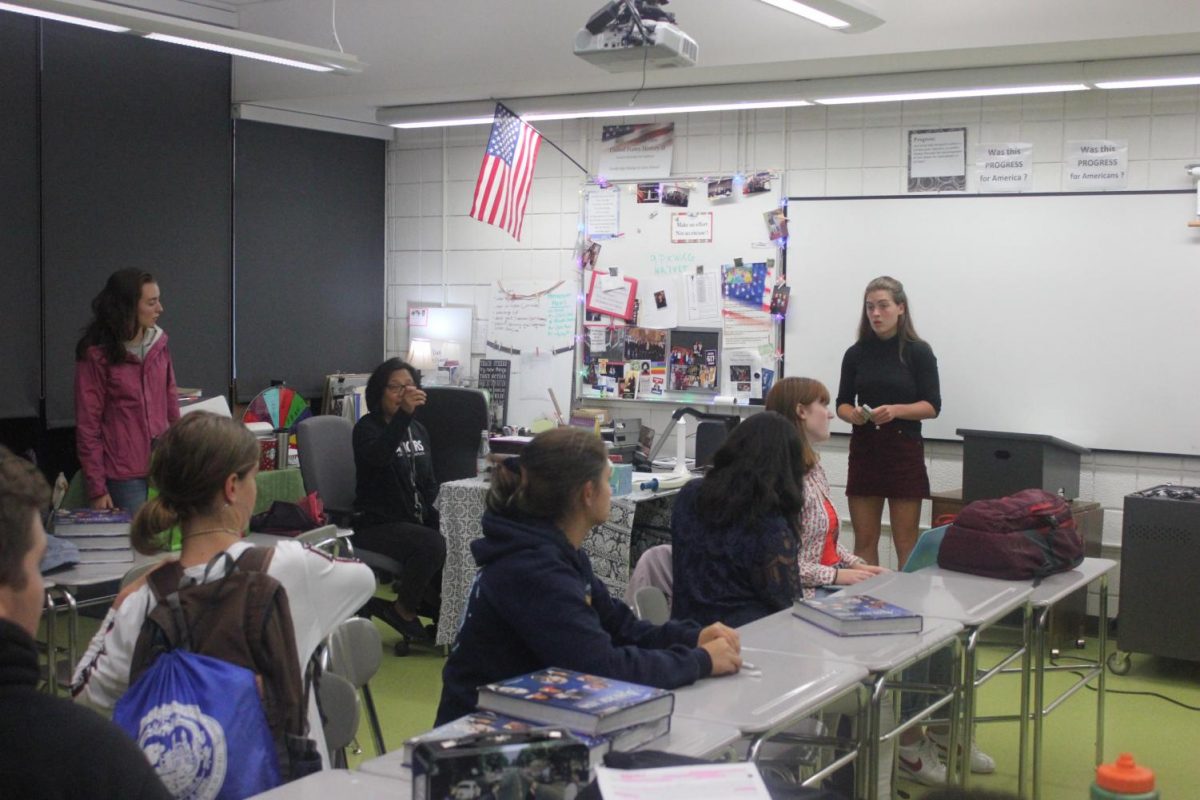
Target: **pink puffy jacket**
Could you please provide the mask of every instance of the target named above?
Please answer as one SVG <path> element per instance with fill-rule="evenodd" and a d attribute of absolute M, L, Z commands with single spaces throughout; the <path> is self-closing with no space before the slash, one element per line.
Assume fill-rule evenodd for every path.
<path fill-rule="evenodd" d="M 112 366 L 100 346 L 89 347 L 83 360 L 76 362 L 75 378 L 76 440 L 78 457 L 85 475 L 88 497 L 94 499 L 107 493 L 106 479 L 122 480 L 147 476 L 152 440 L 162 434 L 179 416 L 175 377 L 164 331 L 151 346 L 143 362 L 128 354 L 124 362 Z"/>

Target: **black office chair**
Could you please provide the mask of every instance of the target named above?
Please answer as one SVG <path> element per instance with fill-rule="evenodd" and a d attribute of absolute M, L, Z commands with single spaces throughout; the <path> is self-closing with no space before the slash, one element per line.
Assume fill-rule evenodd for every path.
<path fill-rule="evenodd" d="M 426 404 L 418 408 L 414 416 L 427 429 L 433 454 L 433 469 L 439 484 L 476 475 L 481 431 L 488 429 L 488 410 L 484 394 L 477 389 L 447 386 L 424 386 L 427 397 Z"/>
<path fill-rule="evenodd" d="M 342 416 L 322 415 L 301 420 L 296 430 L 300 467 L 306 491 L 317 491 L 331 520 L 341 527 L 350 527 L 353 519 L 356 484 L 356 470 L 352 445 L 353 424 Z M 353 555 L 371 568 L 382 582 L 391 582 L 400 574 L 401 564 L 389 556 L 360 548 L 353 548 Z M 396 655 L 407 655 L 408 643 L 402 639 L 395 649 Z"/>

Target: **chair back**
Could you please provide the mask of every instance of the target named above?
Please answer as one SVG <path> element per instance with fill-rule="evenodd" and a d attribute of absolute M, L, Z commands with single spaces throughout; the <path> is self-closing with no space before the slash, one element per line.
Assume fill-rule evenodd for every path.
<path fill-rule="evenodd" d="M 129 569 L 120 580 L 119 588 L 124 588 L 153 569 L 158 566 L 162 562 L 156 561 L 152 561 L 140 564 Z"/>
<path fill-rule="evenodd" d="M 301 473 L 306 491 L 318 492 L 326 509 L 335 513 L 350 513 L 353 509 L 356 491 L 356 472 L 352 442 L 353 424 L 343 417 L 323 415 L 306 418 L 299 423 L 296 430 Z"/>
<path fill-rule="evenodd" d="M 328 638 L 329 670 L 345 678 L 357 689 L 366 684 L 376 673 L 381 665 L 382 657 L 382 641 L 380 633 L 370 620 L 358 617 L 353 617 L 343 622 L 335 628 Z"/>
<path fill-rule="evenodd" d="M 640 619 L 659 625 L 666 623 L 670 618 L 670 611 L 666 597 L 662 590 L 654 586 L 645 586 L 636 591 L 634 602 L 634 609 Z"/>
<path fill-rule="evenodd" d="M 944 525 L 928 529 L 921 534 L 901 571 L 906 572 L 913 572 L 928 567 L 938 565 L 938 553 L 948 525 Z"/>
<path fill-rule="evenodd" d="M 652 586 L 662 591 L 669 609 L 673 583 L 673 551 L 670 543 L 653 546 L 644 551 L 635 564 L 625 594 L 625 602 L 633 607 L 637 591 L 646 586 Z"/>
<path fill-rule="evenodd" d="M 344 750 L 356 737 L 359 724 L 359 710 L 357 692 L 354 686 L 345 678 L 335 673 L 327 672 L 321 675 L 317 688 L 318 702 L 322 712 L 324 733 L 331 763 L 337 766 L 345 766 L 345 757 Z"/>
<path fill-rule="evenodd" d="M 427 429 L 433 453 L 433 468 L 438 484 L 475 476 L 481 431 L 489 427 L 487 404 L 483 392 L 477 389 L 448 386 L 430 386 L 425 388 L 427 396 L 426 404 L 418 408 L 414 416 Z"/>
<path fill-rule="evenodd" d="M 375 625 L 369 620 L 354 616 L 338 625 L 327 639 L 328 672 L 343 677 L 356 689 L 361 691 L 376 753 L 381 756 L 386 752 L 380 719 L 374 703 L 368 682 L 376 673 L 381 665 L 382 639 Z"/>

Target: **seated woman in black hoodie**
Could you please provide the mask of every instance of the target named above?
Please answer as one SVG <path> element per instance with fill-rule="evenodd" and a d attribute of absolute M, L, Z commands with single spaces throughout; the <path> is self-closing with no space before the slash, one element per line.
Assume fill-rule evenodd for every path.
<path fill-rule="evenodd" d="M 364 396 L 369 413 L 361 418 L 353 430 L 353 446 L 356 469 L 355 545 L 394 558 L 401 563 L 402 571 L 396 583 L 397 599 L 393 604 L 373 598 L 367 609 L 409 639 L 427 638 L 416 612 L 425 600 L 435 604 L 441 584 L 434 579 L 439 575 L 446 557 L 446 543 L 439 531 L 439 517 L 434 505 L 439 486 L 433 471 L 430 440 L 423 426 L 412 417 L 417 408 L 425 404 L 427 395 L 420 388 L 420 372 L 399 358 L 391 358 L 378 366 L 368 380 Z"/>
<path fill-rule="evenodd" d="M 661 626 L 641 621 L 594 576 L 589 559 L 580 548 L 590 529 L 608 518 L 611 493 L 608 481 L 611 468 L 604 445 L 596 436 L 577 428 L 558 428 L 538 435 L 519 456 L 494 472 L 482 524 L 484 537 L 472 543 L 472 552 L 481 569 L 471 591 L 466 614 L 443 672 L 443 691 L 435 723 L 439 725 L 476 710 L 477 686 L 553 666 L 668 689 L 689 684 L 705 676 L 735 673 L 741 666 L 737 633 L 718 622 L 703 629 L 691 621 L 673 621 Z"/>
<path fill-rule="evenodd" d="M 803 506 L 804 449 L 796 427 L 787 419 L 774 411 L 764 411 L 738 424 L 714 456 L 713 466 L 705 478 L 687 483 L 675 501 L 672 516 L 672 616 L 704 623 L 720 619 L 735 627 L 789 607 L 802 592 L 797 568 L 798 522 Z"/>

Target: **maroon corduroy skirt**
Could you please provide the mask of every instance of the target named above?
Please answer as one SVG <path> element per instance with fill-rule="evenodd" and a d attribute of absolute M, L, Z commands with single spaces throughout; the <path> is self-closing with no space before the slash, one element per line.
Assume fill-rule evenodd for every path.
<path fill-rule="evenodd" d="M 879 427 L 869 425 L 854 426 L 850 442 L 846 495 L 851 496 L 920 499 L 930 497 L 930 487 L 924 456 L 923 439 L 905 434 L 897 425 L 889 424 Z"/>

